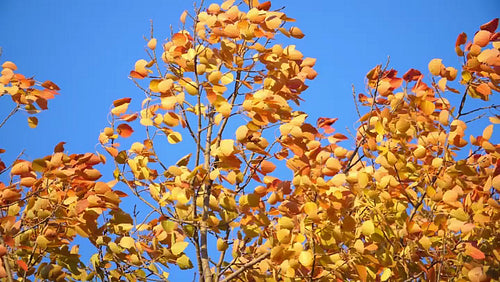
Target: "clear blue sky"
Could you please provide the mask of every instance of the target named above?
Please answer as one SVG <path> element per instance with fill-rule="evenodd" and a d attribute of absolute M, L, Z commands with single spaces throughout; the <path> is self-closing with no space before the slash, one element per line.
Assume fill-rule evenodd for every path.
<path fill-rule="evenodd" d="M 170 25 L 177 29 L 181 12 L 194 6 L 191 0 L 108 1 L 2 0 L 0 4 L 0 45 L 3 49 L 1 61 L 10 60 L 16 63 L 20 72 L 28 76 L 35 75 L 38 80 L 52 80 L 61 87 L 60 96 L 49 102 L 49 110 L 39 115 L 39 125 L 35 130 L 26 126 L 27 114 L 19 113 L 0 130 L 0 147 L 9 150 L 2 158 L 8 163 L 24 148 L 29 159 L 49 155 L 58 141 L 67 141 L 66 150 L 71 153 L 92 152 L 96 150 L 99 131 L 106 126 L 107 113 L 113 100 L 123 97 L 135 97 L 137 102 L 142 99 L 142 94 L 127 77 L 136 60 L 145 57 L 143 36 L 149 36 L 150 20 L 154 22 L 156 36 L 161 43 L 170 33 Z M 352 83 L 359 92 L 364 89 L 364 75 L 373 67 L 391 57 L 390 66 L 404 73 L 410 68 L 418 68 L 427 76 L 427 63 L 433 58 L 442 58 L 445 65 L 459 67 L 459 61 L 454 52 L 455 37 L 463 30 L 470 35 L 482 24 L 500 15 L 500 4 L 499 0 L 469 1 L 426 0 L 420 1 L 335 1 L 327 0 L 293 1 L 275 0 L 272 8 L 286 6 L 285 13 L 297 20 L 296 24 L 307 36 L 293 42 L 305 56 L 318 58 L 316 69 L 319 74 L 302 97 L 306 100 L 301 109 L 315 119 L 321 116 L 340 117 L 336 125 L 342 132 L 345 127 L 353 128 L 355 117 L 351 91 Z M 4 118 L 13 106 L 6 96 L 0 99 L 0 119 Z M 109 180 L 111 175 L 105 175 L 105 180 Z"/>

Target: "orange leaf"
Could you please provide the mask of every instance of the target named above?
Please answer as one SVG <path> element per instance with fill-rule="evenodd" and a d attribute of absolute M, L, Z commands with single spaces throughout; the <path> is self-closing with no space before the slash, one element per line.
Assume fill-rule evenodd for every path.
<path fill-rule="evenodd" d="M 131 136 L 131 134 L 135 131 L 127 124 L 119 124 L 117 128 L 117 132 L 118 132 L 120 136 L 126 138 Z"/>
<path fill-rule="evenodd" d="M 17 66 L 12 62 L 11 61 L 7 61 L 2 64 L 2 68 L 8 68 L 14 71 L 17 70 Z"/>
<path fill-rule="evenodd" d="M 364 282 L 367 280 L 367 273 L 366 266 L 360 265 L 355 265 L 357 271 L 359 276 L 360 280 Z"/>
<path fill-rule="evenodd" d="M 486 83 L 481 83 L 481 84 L 477 86 L 475 90 L 480 94 L 484 95 L 482 96 L 487 96 L 492 94 L 491 89 Z"/>
<path fill-rule="evenodd" d="M 118 150 L 116 148 L 112 147 L 105 147 L 105 149 L 112 157 L 116 157 L 118 154 Z"/>
<path fill-rule="evenodd" d="M 465 248 L 465 254 L 470 256 L 475 259 L 480 260 L 485 259 L 485 254 L 480 250 L 473 246 L 469 243 L 466 243 Z"/>
<path fill-rule="evenodd" d="M 11 170 L 11 174 L 14 175 L 20 175 L 29 172 L 31 169 L 31 163 L 27 161 L 19 161 L 15 164 L 14 164 Z"/>
<path fill-rule="evenodd" d="M 177 46 L 183 46 L 187 44 L 188 40 L 188 39 L 185 34 L 180 33 L 176 33 L 172 38 L 172 42 Z"/>
<path fill-rule="evenodd" d="M 260 166 L 261 171 L 263 174 L 267 174 L 273 172 L 275 170 L 276 166 L 276 165 L 269 161 L 265 160 L 261 162 L 261 168 Z"/>
<path fill-rule="evenodd" d="M 297 27 L 291 27 L 289 31 L 292 37 L 300 39 L 304 37 L 304 35 L 302 31 Z"/>
<path fill-rule="evenodd" d="M 271 2 L 269 1 L 265 1 L 267 2 L 264 2 L 258 5 L 257 8 L 257 9 L 262 10 L 268 11 L 269 10 L 271 6 Z"/>
<path fill-rule="evenodd" d="M 129 97 L 125 98 L 118 99 L 114 101 L 113 102 L 113 106 L 116 107 L 117 107 L 123 104 L 127 104 L 131 102 L 131 98 L 127 98 Z"/>
<path fill-rule="evenodd" d="M 478 45 L 481 47 L 485 47 L 489 42 L 491 34 L 492 33 L 486 30 L 479 30 L 475 35 L 473 41 L 473 43 Z"/>

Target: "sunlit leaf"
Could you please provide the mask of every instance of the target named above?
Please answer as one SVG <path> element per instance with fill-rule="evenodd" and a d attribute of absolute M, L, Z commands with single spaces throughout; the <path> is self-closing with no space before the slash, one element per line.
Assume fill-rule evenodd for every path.
<path fill-rule="evenodd" d="M 31 128 L 36 128 L 38 124 L 38 119 L 35 117 L 28 117 L 28 126 Z"/>
<path fill-rule="evenodd" d="M 442 68 L 444 68 L 443 64 L 441 59 L 432 59 L 429 63 L 428 68 L 431 74 L 435 76 L 438 76 L 440 73 Z"/>
<path fill-rule="evenodd" d="M 119 126 L 118 124 L 117 130 L 118 134 L 122 137 L 126 138 L 131 136 L 134 131 L 128 124 L 120 124 Z"/>
<path fill-rule="evenodd" d="M 184 241 L 181 241 L 174 243 L 171 248 L 171 250 L 174 255 L 178 255 L 182 253 L 189 244 L 189 243 Z"/>
<path fill-rule="evenodd" d="M 182 141 L 182 135 L 178 132 L 173 132 L 169 134 L 168 134 L 167 138 L 169 143 L 172 144 L 176 144 Z"/>

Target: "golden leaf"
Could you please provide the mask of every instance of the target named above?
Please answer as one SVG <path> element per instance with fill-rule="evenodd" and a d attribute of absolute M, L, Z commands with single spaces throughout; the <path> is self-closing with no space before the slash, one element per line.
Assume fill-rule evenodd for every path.
<path fill-rule="evenodd" d="M 189 243 L 185 241 L 181 241 L 173 244 L 171 248 L 172 253 L 177 256 L 178 255 L 182 253 L 186 248 L 189 244 Z"/>
<path fill-rule="evenodd" d="M 368 221 L 364 221 L 361 227 L 361 231 L 363 235 L 368 236 L 372 235 L 375 231 L 375 227 L 374 224 L 372 220 L 366 220 Z"/>
<path fill-rule="evenodd" d="M 309 250 L 305 251 L 302 251 L 299 256 L 299 261 L 303 266 L 308 267 L 312 266 L 314 259 L 314 257 L 311 251 Z"/>
<path fill-rule="evenodd" d="M 169 134 L 168 133 L 167 139 L 170 144 L 174 144 L 178 143 L 182 141 L 182 135 L 178 132 L 173 132 Z"/>
<path fill-rule="evenodd" d="M 429 70 L 432 75 L 437 76 L 440 74 L 442 68 L 444 68 L 444 66 L 442 63 L 442 59 L 433 59 L 429 62 L 428 67 Z"/>

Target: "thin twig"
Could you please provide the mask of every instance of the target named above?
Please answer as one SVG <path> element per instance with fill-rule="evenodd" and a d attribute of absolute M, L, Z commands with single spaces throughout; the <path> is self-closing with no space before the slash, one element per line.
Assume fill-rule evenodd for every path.
<path fill-rule="evenodd" d="M 20 108 L 20 104 L 17 104 L 14 108 L 2 122 L 0 125 L 0 128 L 6 123 L 8 119 L 14 115 L 19 109 Z"/>

